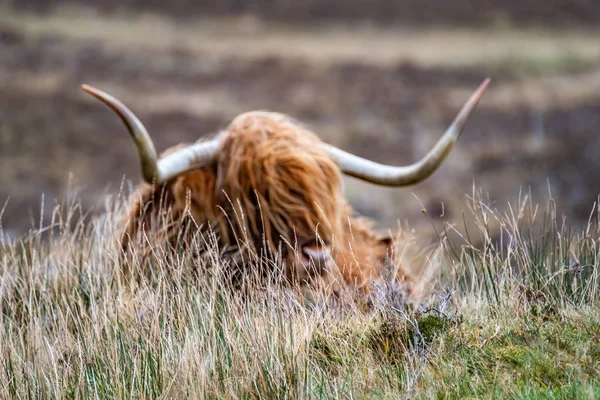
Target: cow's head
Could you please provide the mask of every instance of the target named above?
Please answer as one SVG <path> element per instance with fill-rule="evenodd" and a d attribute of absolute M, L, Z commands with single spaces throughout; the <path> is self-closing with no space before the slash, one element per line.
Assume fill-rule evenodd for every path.
<path fill-rule="evenodd" d="M 212 139 L 179 148 L 159 157 L 144 126 L 128 108 L 112 96 L 84 84 L 83 90 L 95 96 L 116 112 L 127 127 L 138 151 L 144 181 L 156 187 L 183 180 L 185 191 L 211 191 L 198 201 L 211 203 L 198 206 L 211 210 L 218 209 L 223 220 L 227 220 L 229 241 L 241 235 L 250 239 L 254 246 L 265 254 L 285 259 L 288 265 L 302 265 L 300 269 L 287 268 L 286 273 L 290 278 L 308 279 L 312 274 L 321 274 L 323 268 L 335 253 L 335 241 L 347 242 L 347 204 L 343 196 L 341 175 L 345 174 L 376 184 L 388 186 L 404 186 L 418 183 L 432 174 L 447 156 L 459 137 L 467 120 L 490 82 L 486 79 L 464 106 L 452 124 L 430 152 L 414 165 L 399 167 L 383 165 L 364 159 L 322 142 L 316 135 L 285 115 L 269 112 L 251 112 L 240 115 Z M 390 245 L 383 238 L 379 247 Z M 186 197 L 182 190 L 180 196 Z"/>

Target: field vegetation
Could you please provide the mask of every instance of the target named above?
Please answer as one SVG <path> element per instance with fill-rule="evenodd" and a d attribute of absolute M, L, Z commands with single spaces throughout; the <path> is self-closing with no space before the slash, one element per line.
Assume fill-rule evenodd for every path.
<path fill-rule="evenodd" d="M 556 213 L 553 199 L 545 205 L 534 205 L 524 197 L 502 214 L 476 194 L 470 201 L 471 214 L 464 217 L 475 222 L 476 230 L 464 231 L 454 241 L 441 231 L 439 247 L 419 250 L 426 267 L 417 273 L 424 283 L 417 298 L 401 309 L 380 295 L 369 312 L 342 296 L 342 301 L 313 296 L 309 302 L 302 291 L 273 282 L 240 294 L 227 287 L 225 275 L 230 266 L 218 257 L 218 250 L 200 261 L 188 251 L 169 256 L 161 246 L 154 247 L 153 268 L 135 276 L 121 274 L 115 231 L 115 218 L 122 206 L 120 200 L 108 206 L 105 216 L 86 223 L 73 203 L 51 209 L 53 224 L 34 230 L 21 239 L 0 244 L 0 303 L 2 310 L 0 325 L 0 398 L 483 398 L 594 398 L 600 395 L 600 315 L 598 214 L 594 211 L 584 231 L 574 231 Z"/>
<path fill-rule="evenodd" d="M 598 1 L 526 0 L 432 2 L 373 0 L 339 0 L 218 2 L 104 1 L 10 0 L 0 6 L 0 398 L 440 398 L 572 399 L 600 397 L 600 213 L 597 205 L 600 177 L 600 50 Z M 379 188 L 345 178 L 345 192 L 354 209 L 375 220 L 380 230 L 396 231 L 406 245 L 403 262 L 419 282 L 415 297 L 403 307 L 392 301 L 384 283 L 368 309 L 353 300 L 351 291 L 336 299 L 274 281 L 249 287 L 247 293 L 234 292 L 226 283 L 231 264 L 222 260 L 216 247 L 202 260 L 188 250 L 174 254 L 151 244 L 152 268 L 122 273 L 116 224 L 126 205 L 123 195 L 140 175 L 134 148 L 119 121 L 110 111 L 78 90 L 86 82 L 116 95 L 147 125 L 159 151 L 215 132 L 239 113 L 262 108 L 287 113 L 313 129 L 324 141 L 378 162 L 401 165 L 417 160 L 436 141 L 471 92 L 488 75 L 493 81 L 445 165 L 421 185 L 406 189 Z M 246 260 L 249 272 L 255 271 L 257 260 Z"/>

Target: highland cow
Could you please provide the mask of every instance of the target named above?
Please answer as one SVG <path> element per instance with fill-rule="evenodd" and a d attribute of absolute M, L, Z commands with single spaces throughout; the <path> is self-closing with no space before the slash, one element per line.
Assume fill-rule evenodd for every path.
<path fill-rule="evenodd" d="M 343 195 L 342 174 L 350 175 L 374 184 L 397 187 L 415 184 L 427 178 L 439 167 L 458 139 L 467 120 L 490 82 L 486 79 L 464 106 L 448 130 L 425 157 L 413 165 L 402 167 L 386 166 L 356 156 L 322 142 L 316 135 L 288 116 L 279 113 L 258 111 L 241 114 L 211 139 L 174 147 L 158 157 L 152 141 L 144 126 L 126 106 L 112 96 L 86 85 L 81 88 L 106 104 L 122 119 L 134 141 L 139 155 L 144 183 L 133 196 L 122 230 L 121 242 L 125 254 L 138 244 L 141 237 L 149 238 L 154 244 L 169 243 L 174 249 L 183 232 L 202 235 L 213 234 L 219 248 L 235 248 L 238 254 L 246 252 L 271 262 L 263 265 L 278 265 L 288 281 L 309 284 L 339 275 L 344 284 L 368 292 L 372 282 L 380 277 L 386 264 L 396 266 L 395 279 L 400 285 L 408 285 L 409 277 L 394 261 L 393 239 L 376 234 L 369 220 L 356 215 Z M 267 266 L 264 275 L 272 273 Z"/>

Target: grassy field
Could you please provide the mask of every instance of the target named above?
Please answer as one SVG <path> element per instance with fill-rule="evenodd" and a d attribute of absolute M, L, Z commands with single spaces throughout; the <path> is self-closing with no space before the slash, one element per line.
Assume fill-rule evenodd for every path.
<path fill-rule="evenodd" d="M 287 18 L 263 20 L 249 16 L 179 19 L 139 12 L 96 12 L 78 5 L 35 14 L 0 6 L 0 213 L 0 398 L 478 398 L 551 399 L 600 398 L 600 212 L 593 205 L 599 192 L 600 44 L 596 25 L 517 27 L 507 24 L 429 27 L 353 22 L 314 25 L 287 24 Z M 445 165 L 421 185 L 406 189 L 381 188 L 345 178 L 345 193 L 356 211 L 375 220 L 380 230 L 399 229 L 406 241 L 405 266 L 414 273 L 420 288 L 407 306 L 398 309 L 383 285 L 370 312 L 353 302 L 350 291 L 340 301 L 273 282 L 240 296 L 222 283 L 230 265 L 215 254 L 201 260 L 186 252 L 172 256 L 159 246 L 154 249 L 154 268 L 133 280 L 121 275 L 115 221 L 126 204 L 116 193 L 132 184 L 122 177 L 140 179 L 134 148 L 117 117 L 78 89 L 86 82 L 114 94 L 132 108 L 148 128 L 159 150 L 213 133 L 241 112 L 265 108 L 290 114 L 314 130 L 324 141 L 379 162 L 400 165 L 419 159 L 439 137 L 468 96 L 487 75 L 493 82 Z M 530 1 L 513 3 L 529 9 Z"/>
<path fill-rule="evenodd" d="M 473 213 L 467 217 L 479 228 L 462 234 L 463 240 L 451 241 L 442 232 L 440 246 L 420 253 L 427 261 L 421 275 L 424 290 L 404 309 L 395 308 L 381 296 L 370 313 L 359 310 L 351 301 L 342 303 L 323 298 L 306 303 L 297 290 L 276 285 L 253 290 L 246 298 L 225 288 L 222 273 L 229 267 L 215 255 L 200 262 L 187 253 L 163 258 L 161 248 L 154 248 L 159 261 L 150 272 L 132 282 L 118 273 L 114 218 L 121 206 L 110 206 L 105 216 L 91 223 L 77 222 L 75 205 L 51 211 L 54 223 L 18 241 L 0 243 L 1 287 L 0 398 L 488 398 L 597 398 L 600 394 L 600 315 L 598 214 L 594 212 L 586 230 L 574 233 L 566 222 L 556 217 L 553 199 L 538 207 L 523 199 L 502 216 L 477 196 L 469 204 Z M 483 245 L 475 248 L 471 242 L 477 237 Z M 494 220 L 501 233 L 489 227 Z M 52 239 L 40 240 L 45 231 Z"/>

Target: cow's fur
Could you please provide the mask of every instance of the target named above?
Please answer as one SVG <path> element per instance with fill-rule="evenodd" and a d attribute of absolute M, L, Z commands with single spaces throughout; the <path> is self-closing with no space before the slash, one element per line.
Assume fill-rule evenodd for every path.
<path fill-rule="evenodd" d="M 240 115 L 218 136 L 222 141 L 222 147 L 216 164 L 186 172 L 158 186 L 142 185 L 134 195 L 121 242 L 126 251 L 133 237 L 141 237 L 140 233 L 153 232 L 152 240 L 156 242 L 172 242 L 180 236 L 184 225 L 193 232 L 216 233 L 220 246 L 235 246 L 259 256 L 282 261 L 287 280 L 308 283 L 340 274 L 344 283 L 368 293 L 371 281 L 381 277 L 385 266 L 395 266 L 391 240 L 376 234 L 369 220 L 355 215 L 343 195 L 341 172 L 338 166 L 319 145 L 321 141 L 316 135 L 284 115 L 266 112 L 253 112 Z M 305 246 L 317 249 L 326 248 L 331 251 L 331 262 L 309 270 L 299 257 L 304 257 L 298 250 Z M 395 280 L 408 288 L 409 280 L 403 269 L 395 272 Z M 185 145 L 181 145 L 167 151 L 172 152 Z"/>

